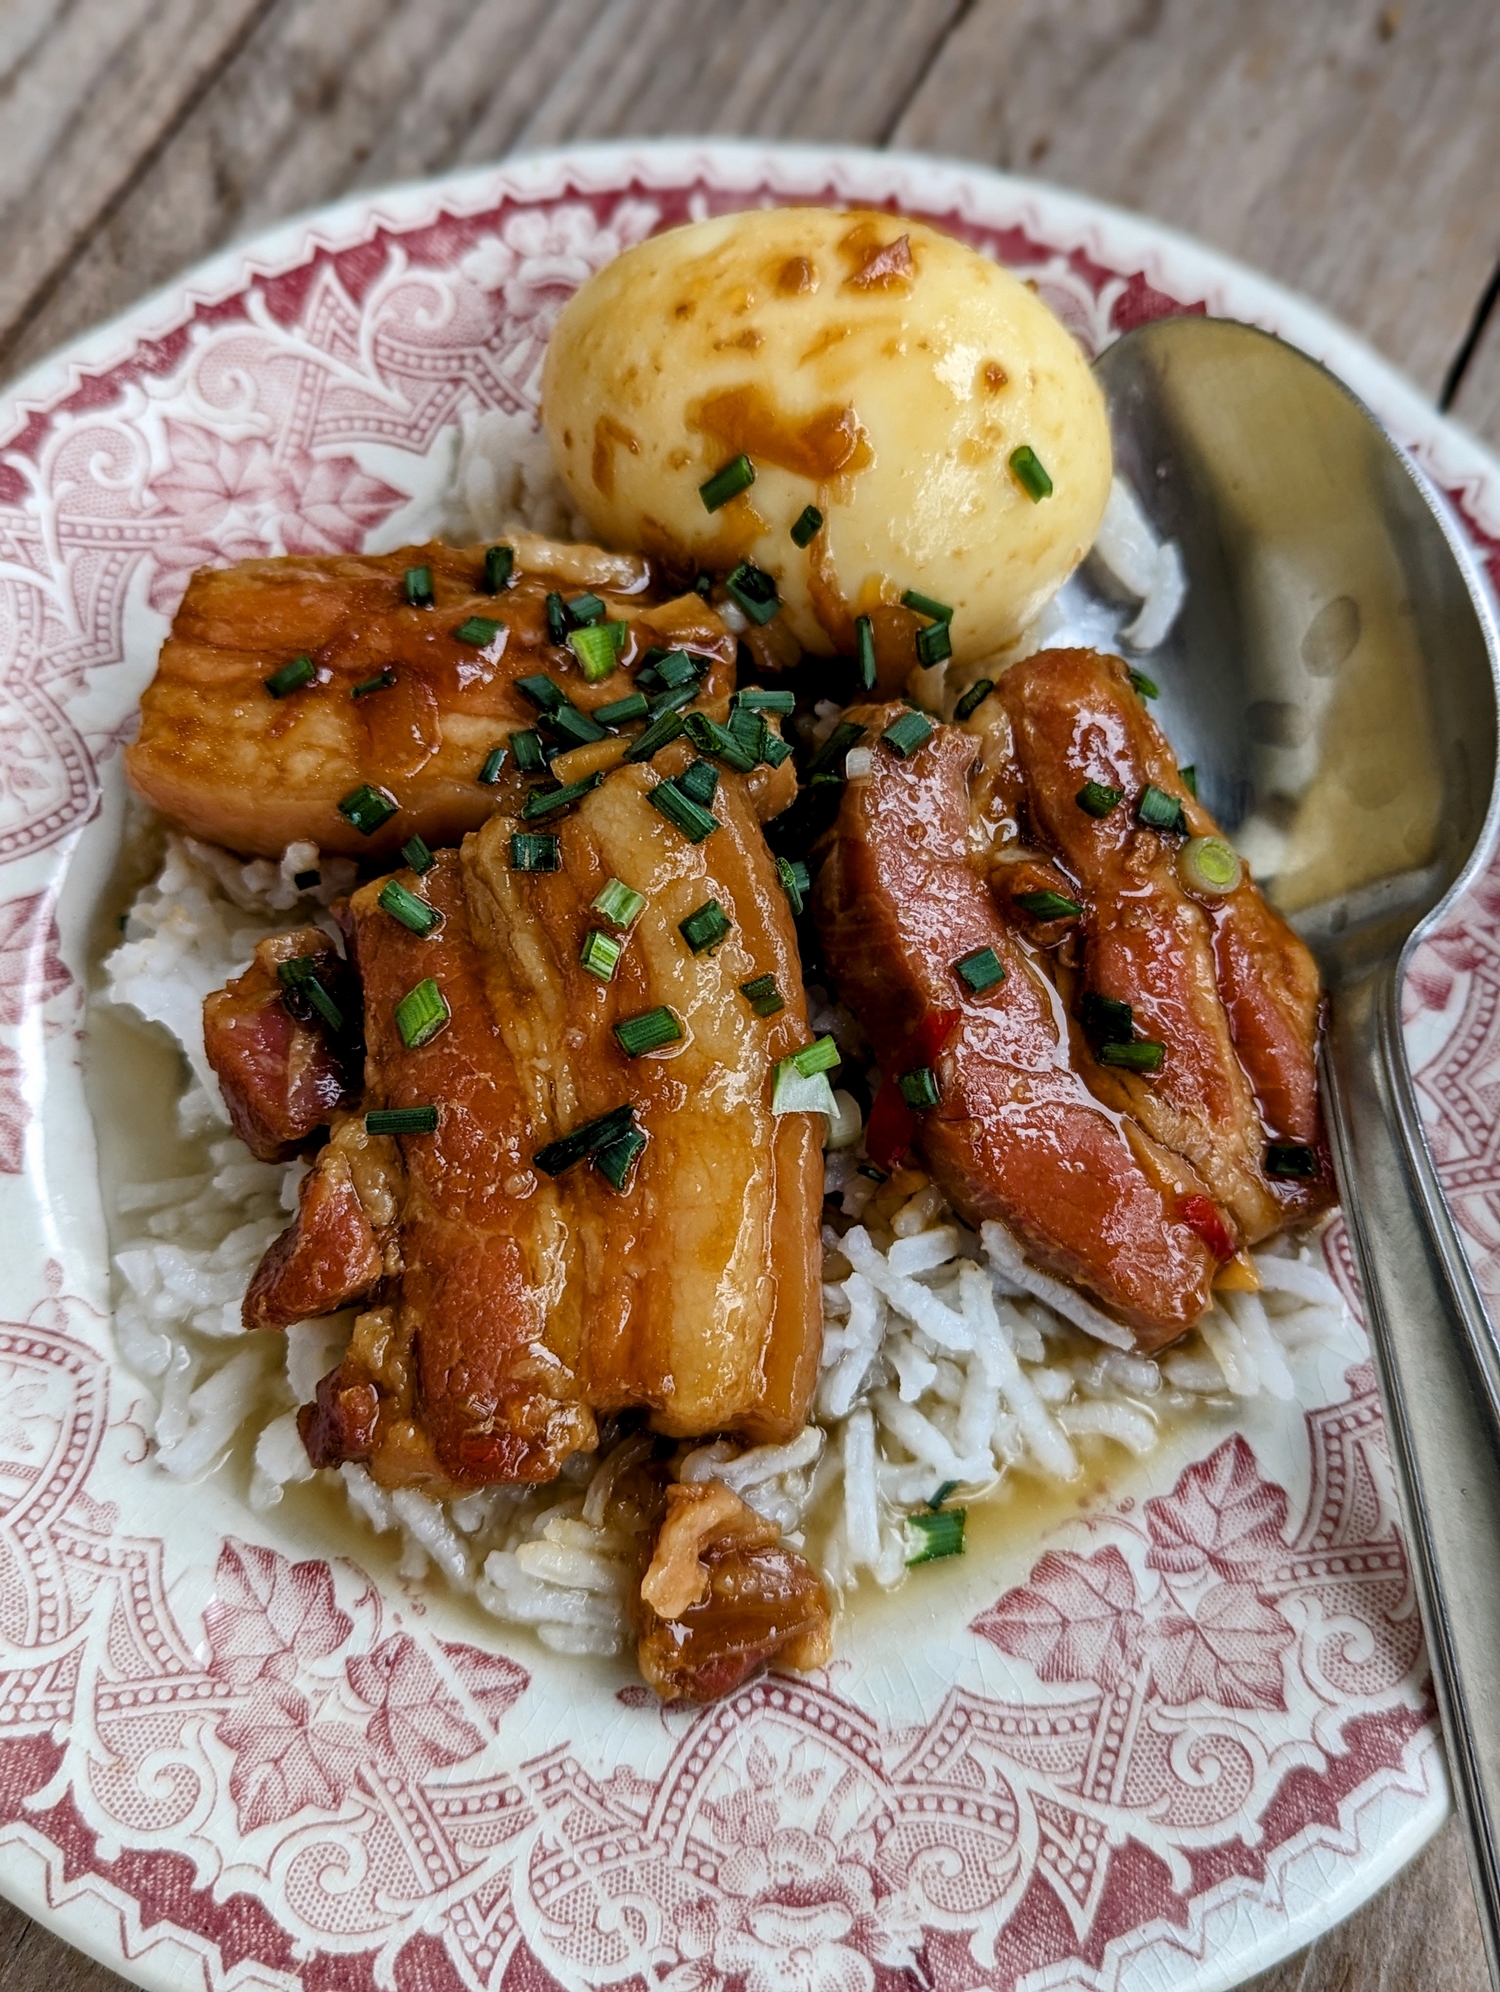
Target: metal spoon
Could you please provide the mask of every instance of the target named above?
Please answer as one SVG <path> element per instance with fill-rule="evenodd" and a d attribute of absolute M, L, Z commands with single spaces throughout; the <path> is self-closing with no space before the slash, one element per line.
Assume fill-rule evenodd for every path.
<path fill-rule="evenodd" d="M 1098 362 L 1120 466 L 1160 535 L 1178 542 L 1189 589 L 1177 626 L 1150 664 L 1162 687 L 1158 713 L 1182 764 L 1195 764 L 1199 790 L 1316 955 L 1332 997 L 1323 1071 L 1343 1204 L 1354 1241 L 1453 1779 L 1465 1824 L 1492 1979 L 1500 1985 L 1500 1353 L 1425 1146 L 1400 1029 L 1399 983 L 1414 946 L 1489 859 L 1500 835 L 1496 756 L 1500 642 L 1484 582 L 1438 496 L 1362 405 L 1327 371 L 1282 342 L 1235 322 L 1179 317 L 1125 335 Z M 1080 582 L 1096 617 L 1108 593 L 1088 568 Z"/>

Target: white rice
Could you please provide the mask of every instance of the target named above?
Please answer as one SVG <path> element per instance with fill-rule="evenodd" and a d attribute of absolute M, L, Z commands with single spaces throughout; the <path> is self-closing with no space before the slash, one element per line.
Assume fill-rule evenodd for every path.
<path fill-rule="evenodd" d="M 903 1197 L 861 1174 L 862 1130 L 854 1098 L 840 1091 L 826 1159 L 828 1191 L 848 1229 L 824 1228 L 826 1337 L 812 1424 L 790 1445 L 743 1449 L 723 1440 L 688 1450 L 676 1468 L 684 1480 L 720 1479 L 812 1553 L 837 1589 L 901 1581 L 909 1552 L 907 1518 L 947 1483 L 978 1499 L 1019 1470 L 1051 1483 L 1075 1479 L 1090 1448 L 1113 1445 L 1147 1458 L 1173 1418 L 1195 1403 L 1295 1390 L 1284 1351 L 1342 1331 L 1342 1299 L 1308 1244 L 1281 1240 L 1257 1256 L 1262 1294 L 1225 1296 L 1196 1333 L 1156 1363 L 1130 1353 L 1130 1337 L 1078 1293 L 1030 1267 L 1001 1225 L 970 1232 L 915 1172 Z M 189 838 L 168 834 L 163 865 L 129 911 L 124 940 L 105 962 L 106 998 L 167 1029 L 183 1049 L 189 1076 L 177 1109 L 180 1132 L 200 1140 L 204 1166 L 191 1176 L 125 1186 L 118 1198 L 116 1333 L 122 1359 L 152 1390 L 156 1467 L 186 1482 L 212 1471 L 238 1446 L 249 1455 L 247 1500 L 264 1512 L 313 1475 L 294 1416 L 345 1348 L 354 1311 L 273 1334 L 241 1331 L 239 1302 L 260 1255 L 293 1213 L 305 1164 L 261 1165 L 231 1133 L 202 1048 L 202 998 L 246 966 L 258 940 L 301 919 L 335 930 L 325 908 L 353 882 L 354 865 L 294 845 L 280 864 L 242 861 Z M 612 1655 L 625 1643 L 633 1547 L 602 1525 L 610 1482 L 644 1447 L 636 1434 L 601 1459 L 579 1456 L 545 1489 L 494 1487 L 442 1504 L 412 1490 L 384 1491 L 357 1465 L 320 1475 L 370 1530 L 397 1538 L 403 1576 L 438 1574 L 504 1622 L 528 1625 L 556 1651 Z M 458 541 L 495 537 L 517 522 L 557 537 L 583 537 L 528 415 L 472 417 L 460 438 L 445 532 Z M 1142 602 L 1129 640 L 1158 642 L 1181 605 L 1181 585 L 1133 501 L 1117 487 L 1099 551 L 1124 591 Z M 868 1056 L 853 1018 L 815 986 L 808 992 L 814 1031 L 832 1031 L 849 1058 Z M 826 737 L 840 714 L 819 706 L 811 735 Z M 316 868 L 320 883 L 301 891 L 294 878 Z"/>

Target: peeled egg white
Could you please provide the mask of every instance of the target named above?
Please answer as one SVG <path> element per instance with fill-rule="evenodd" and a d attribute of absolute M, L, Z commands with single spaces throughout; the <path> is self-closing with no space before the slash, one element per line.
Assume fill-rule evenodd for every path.
<path fill-rule="evenodd" d="M 917 221 L 875 213 L 780 208 L 726 216 L 654 236 L 592 276 L 563 309 L 545 355 L 542 417 L 562 479 L 601 541 L 722 573 L 743 557 L 776 577 L 787 622 L 807 650 L 852 653 L 855 616 L 872 614 L 885 680 L 922 620 L 895 606 L 908 588 L 951 606 L 954 656 L 972 662 L 1013 641 L 1089 550 L 1109 495 L 1112 453 L 1102 398 L 1075 339 L 1026 285 L 967 246 Z M 755 465 L 754 485 L 711 514 L 698 487 L 743 451 Z M 1027 445 L 1052 481 L 1052 493 L 1035 501 L 1009 460 Z M 789 530 L 809 504 L 824 513 L 825 525 L 805 550 L 793 544 Z"/>

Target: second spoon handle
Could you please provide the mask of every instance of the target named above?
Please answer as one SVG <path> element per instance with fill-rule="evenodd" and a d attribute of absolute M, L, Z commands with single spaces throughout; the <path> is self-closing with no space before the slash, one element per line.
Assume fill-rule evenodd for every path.
<path fill-rule="evenodd" d="M 1456 1795 L 1468 1833 L 1471 1868 L 1493 1983 L 1500 1989 L 1500 1456 L 1494 1405 L 1500 1398 L 1500 1371 L 1479 1296 L 1427 1156 L 1401 1045 L 1394 973 L 1385 971 L 1339 993 L 1325 1054 L 1331 1124 L 1346 1212 L 1363 1286 L 1369 1332 L 1383 1389 L 1392 1457 Z"/>

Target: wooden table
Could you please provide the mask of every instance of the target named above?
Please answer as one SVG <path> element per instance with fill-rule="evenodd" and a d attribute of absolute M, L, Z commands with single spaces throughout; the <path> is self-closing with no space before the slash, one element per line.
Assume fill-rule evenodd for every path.
<path fill-rule="evenodd" d="M 753 0 L 7 0 L 0 8 L 0 371 L 6 378 L 229 240 L 348 191 L 576 138 L 678 133 L 770 136 L 918 148 L 1038 174 L 1160 217 L 1304 290 L 1366 336 L 1445 407 L 1500 446 L 1500 10 L 1489 0 Z M 1478 1991 L 1487 1981 L 1461 1844 L 1453 1826 L 1375 1902 L 1291 1963 L 1257 1981 L 1258 1992 Z M 0 1903 L 0 1983 L 7 1992 L 102 1992 L 121 1983 Z"/>

